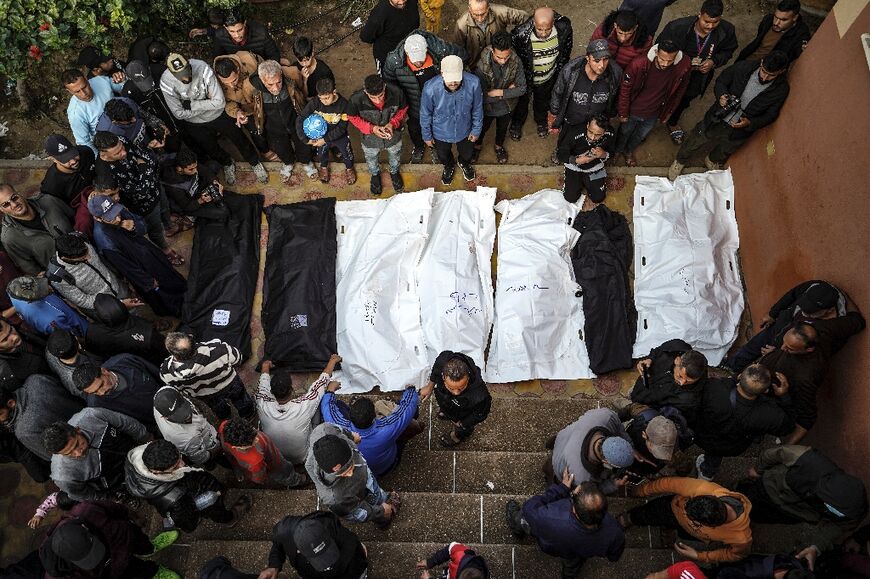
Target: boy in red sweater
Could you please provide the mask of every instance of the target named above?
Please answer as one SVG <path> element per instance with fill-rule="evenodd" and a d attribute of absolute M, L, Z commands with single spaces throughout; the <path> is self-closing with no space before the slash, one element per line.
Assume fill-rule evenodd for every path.
<path fill-rule="evenodd" d="M 295 488 L 307 485 L 310 481 L 307 475 L 296 472 L 291 463 L 285 460 L 276 446 L 266 434 L 256 429 L 243 419 L 232 419 L 221 422 L 218 433 L 224 451 L 229 458 L 239 479 L 246 479 L 251 482 L 259 484 L 273 483 Z"/>

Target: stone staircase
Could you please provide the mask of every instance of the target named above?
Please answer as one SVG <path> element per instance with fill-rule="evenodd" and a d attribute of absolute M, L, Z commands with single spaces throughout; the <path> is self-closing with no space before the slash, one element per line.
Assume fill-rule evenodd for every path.
<path fill-rule="evenodd" d="M 548 455 L 543 446 L 547 438 L 588 410 L 604 403 L 595 399 L 540 399 L 525 397 L 495 397 L 490 418 L 458 449 L 442 449 L 436 440 L 449 426 L 433 417 L 438 408 L 429 402 L 421 404 L 420 416 L 430 427 L 407 445 L 400 466 L 380 481 L 382 488 L 400 491 L 404 500 L 400 514 L 389 530 L 383 531 L 370 524 L 349 524 L 369 550 L 371 579 L 418 578 L 413 565 L 450 541 L 459 541 L 471 545 L 489 561 L 495 578 L 559 577 L 559 561 L 540 552 L 532 540 L 516 541 L 505 524 L 505 503 L 512 498 L 521 501 L 547 488 L 541 468 Z M 271 527 L 286 514 L 304 514 L 320 507 L 314 490 L 291 491 L 238 485 L 227 470 L 215 471 L 231 486 L 230 501 L 241 492 L 249 492 L 255 497 L 252 510 L 238 526 L 232 529 L 204 521 L 194 534 L 180 537 L 179 544 L 166 551 L 164 563 L 194 578 L 203 563 L 216 555 L 225 555 L 239 568 L 254 573 L 264 568 L 270 544 Z M 582 577 L 645 577 L 648 573 L 665 568 L 673 562 L 673 550 L 662 547 L 658 529 L 638 526 L 628 531 L 626 552 L 615 565 L 603 560 L 590 560 L 584 568 Z M 792 550 L 793 529 L 759 525 L 756 529 L 756 551 Z M 736 481 L 745 471 L 760 448 L 754 447 L 746 457 L 726 460 L 719 479 L 726 484 Z M 643 500 L 616 496 L 609 500 L 610 513 L 617 514 Z M 152 531 L 157 531 L 158 517 L 152 517 Z"/>

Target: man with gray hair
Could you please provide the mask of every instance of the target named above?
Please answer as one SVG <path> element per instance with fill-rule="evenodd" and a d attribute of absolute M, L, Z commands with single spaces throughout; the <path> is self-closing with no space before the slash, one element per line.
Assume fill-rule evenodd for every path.
<path fill-rule="evenodd" d="M 254 415 L 255 409 L 253 401 L 235 370 L 235 366 L 241 363 L 242 357 L 238 349 L 216 338 L 205 342 L 196 342 L 190 334 L 179 332 L 170 332 L 166 338 L 166 348 L 170 355 L 162 364 L 160 370 L 160 378 L 166 383 L 193 397 L 202 399 L 222 421 L 231 417 L 230 403 L 236 407 L 240 416 L 246 419 Z"/>
<path fill-rule="evenodd" d="M 455 41 L 466 50 L 469 56 L 468 63 L 470 71 L 475 68 L 485 47 L 490 45 L 494 36 L 500 32 L 506 32 L 523 23 L 530 15 L 525 11 L 499 4 L 490 4 L 489 0 L 468 0 L 468 10 L 456 20 Z"/>

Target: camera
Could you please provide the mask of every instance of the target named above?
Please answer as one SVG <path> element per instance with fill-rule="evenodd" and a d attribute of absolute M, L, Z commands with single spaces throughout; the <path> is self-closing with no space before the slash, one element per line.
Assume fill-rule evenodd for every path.
<path fill-rule="evenodd" d="M 726 103 L 713 113 L 714 118 L 719 121 L 723 121 L 727 117 L 733 112 L 739 109 L 741 103 L 739 97 L 732 95 L 725 95 Z"/>
<path fill-rule="evenodd" d="M 223 195 L 220 189 L 217 184 L 213 183 L 207 187 L 199 192 L 198 197 L 201 198 L 208 195 L 213 203 L 221 204 L 223 200 Z"/>

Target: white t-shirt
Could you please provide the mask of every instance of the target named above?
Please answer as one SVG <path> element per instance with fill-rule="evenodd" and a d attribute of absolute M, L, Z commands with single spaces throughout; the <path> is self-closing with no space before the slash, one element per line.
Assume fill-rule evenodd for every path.
<path fill-rule="evenodd" d="M 294 464 L 304 463 L 308 450 L 308 441 L 312 428 L 311 421 L 318 409 L 320 402 L 331 379 L 329 374 L 323 373 L 309 388 L 306 394 L 280 405 L 271 392 L 271 375 L 263 373 L 260 377 L 255 401 L 260 419 L 260 428 L 274 443 L 286 459 Z"/>

